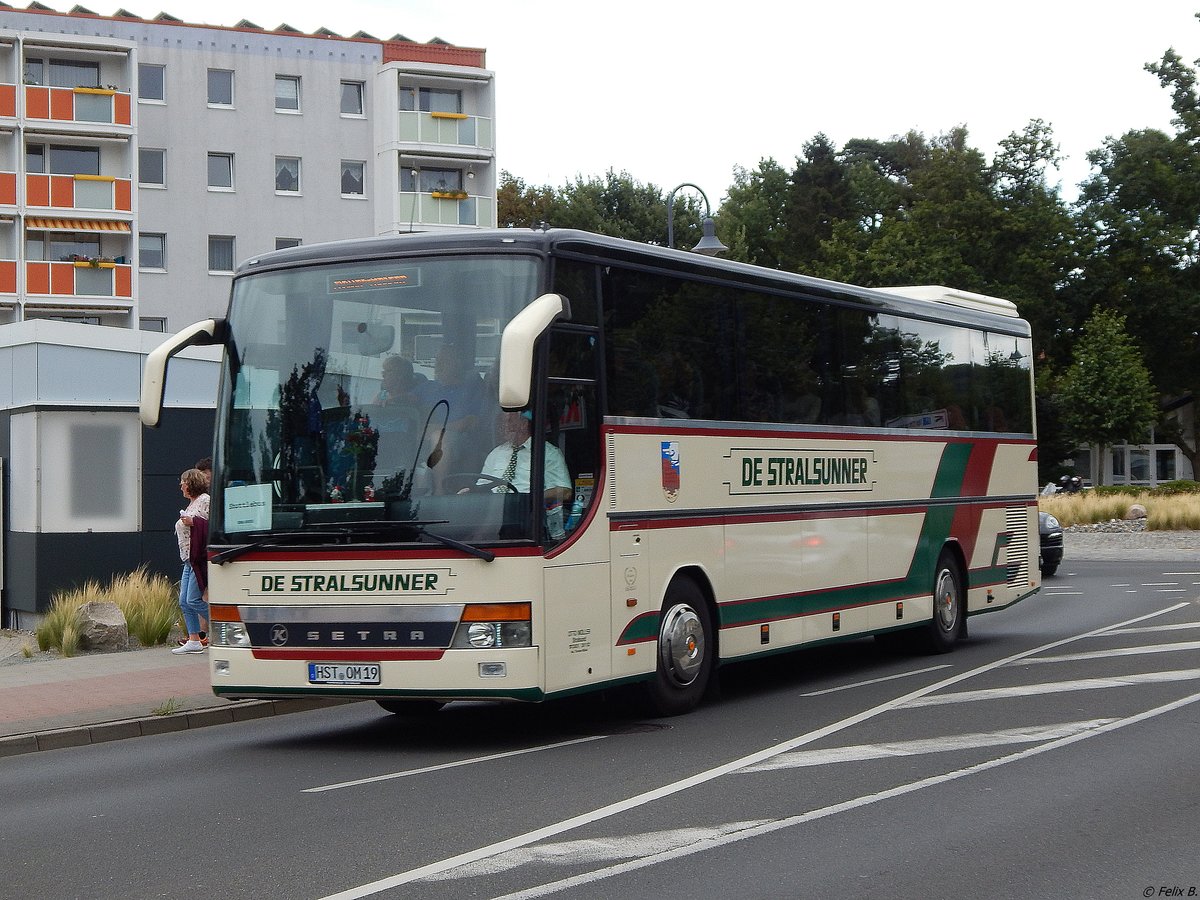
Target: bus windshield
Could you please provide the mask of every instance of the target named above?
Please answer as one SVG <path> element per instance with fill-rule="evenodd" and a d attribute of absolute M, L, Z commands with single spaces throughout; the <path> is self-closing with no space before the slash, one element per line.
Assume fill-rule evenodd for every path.
<path fill-rule="evenodd" d="M 237 279 L 228 316 L 232 335 L 218 408 L 227 411 L 218 428 L 211 528 L 214 542 L 242 544 L 307 542 L 386 543 L 430 538 L 464 542 L 530 539 L 533 535 L 528 462 L 522 478 L 510 471 L 488 473 L 489 458 L 513 428 L 529 422 L 518 413 L 503 414 L 497 402 L 496 372 L 501 334 L 510 319 L 537 296 L 541 263 L 534 257 L 473 255 L 342 262 L 269 271 Z"/>

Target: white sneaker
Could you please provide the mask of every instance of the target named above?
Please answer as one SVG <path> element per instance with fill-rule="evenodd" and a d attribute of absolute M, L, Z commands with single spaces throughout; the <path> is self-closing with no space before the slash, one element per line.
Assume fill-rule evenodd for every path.
<path fill-rule="evenodd" d="M 170 650 L 174 654 L 181 654 L 202 653 L 206 648 L 199 640 L 188 640 L 183 644 Z"/>

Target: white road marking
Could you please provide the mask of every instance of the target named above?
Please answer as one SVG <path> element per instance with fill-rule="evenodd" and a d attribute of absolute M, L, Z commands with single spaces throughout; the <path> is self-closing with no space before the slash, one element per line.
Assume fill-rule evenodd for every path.
<path fill-rule="evenodd" d="M 1164 683 L 1200 679 L 1200 669 L 1147 673 L 1114 677 L 1015 686 L 1011 687 L 960 692 L 935 696 L 923 696 L 904 701 L 898 708 L 913 708 L 992 700 L 1046 695 L 1057 693 L 1125 687 L 1138 684 Z"/>
<path fill-rule="evenodd" d="M 857 682 L 823 690 L 802 694 L 803 697 L 814 697 L 871 685 L 908 677 L 951 667 L 949 663 L 908 672 Z"/>
<path fill-rule="evenodd" d="M 1044 657 L 1029 658 L 1022 661 L 1023 664 L 1044 663 L 1052 663 L 1096 659 L 1120 656 L 1130 656 L 1200 649 L 1200 641 L 1192 641 L 1136 647 L 1117 648 L 1099 651 Z"/>
<path fill-rule="evenodd" d="M 1045 591 L 1046 595 L 1051 596 L 1084 595 L 1084 591 L 1057 590 L 1049 589 Z"/>
<path fill-rule="evenodd" d="M 327 896 L 324 900 L 354 900 L 427 878 L 463 865 L 511 851 L 686 791 L 735 771 L 811 743 L 892 710 L 913 699 L 926 696 L 944 688 L 995 669 L 1006 666 L 1017 660 L 1102 633 L 1110 628 L 1126 627 L 1185 608 L 1188 604 L 1180 603 L 1161 610 L 1081 634 L 1057 640 L 995 661 L 926 686 L 831 724 L 724 764 L 570 818 L 469 851 Z"/>
<path fill-rule="evenodd" d="M 531 900 L 680 858 L 843 813 L 1010 764 L 1092 737 L 1144 721 L 1200 701 L 1200 694 L 1194 694 L 1178 701 L 1119 720 L 1115 720 L 1100 728 L 1071 735 L 1003 757 L 902 785 L 874 794 L 857 797 L 841 803 L 731 833 L 614 866 L 498 897 L 492 900 Z"/>
<path fill-rule="evenodd" d="M 907 741 L 848 746 L 788 753 L 741 770 L 741 774 L 754 773 L 887 758 L 892 758 L 1047 741 L 1094 729 L 1112 722 L 1112 717 L 1092 720 L 1041 726 L 1034 726 L 983 733 L 956 735 Z"/>
<path fill-rule="evenodd" d="M 1178 586 L 1178 582 L 1159 582 L 1155 583 L 1141 583 L 1141 587 L 1155 587 Z"/>
<path fill-rule="evenodd" d="M 1190 622 L 1188 623 L 1181 623 L 1137 628 L 1119 629 L 1110 631 L 1100 636 L 1146 634 L 1167 631 L 1200 629 L 1200 622 Z"/>
<path fill-rule="evenodd" d="M 453 880 L 490 876 L 531 864 L 556 865 L 603 864 L 618 860 L 635 859 L 688 846 L 700 841 L 719 839 L 747 829 L 771 823 L 771 818 L 749 821 L 728 823 L 713 827 L 697 827 L 639 834 L 551 843 L 522 848 L 502 856 L 479 861 L 448 872 L 442 872 L 424 880 Z"/>
<path fill-rule="evenodd" d="M 304 789 L 302 793 L 318 793 L 379 782 L 497 760 L 599 740 L 608 735 L 596 735 L 550 744 L 527 748 L 441 764 L 417 769 L 407 770 L 322 786 Z"/>

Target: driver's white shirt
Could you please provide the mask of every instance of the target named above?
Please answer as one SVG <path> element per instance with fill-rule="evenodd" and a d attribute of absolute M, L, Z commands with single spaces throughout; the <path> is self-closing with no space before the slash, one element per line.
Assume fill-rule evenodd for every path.
<path fill-rule="evenodd" d="M 547 442 L 545 446 L 545 489 L 558 487 L 571 490 L 571 481 L 562 452 L 555 446 Z M 514 476 L 510 480 L 519 493 L 528 493 L 530 489 L 531 438 L 528 438 L 518 449 Z M 486 458 L 481 469 L 482 474 L 503 479 L 514 449 L 511 444 L 506 442 L 493 449 Z"/>

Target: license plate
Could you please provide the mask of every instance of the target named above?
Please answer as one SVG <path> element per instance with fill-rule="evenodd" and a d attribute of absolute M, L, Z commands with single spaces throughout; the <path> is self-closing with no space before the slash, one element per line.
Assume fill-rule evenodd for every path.
<path fill-rule="evenodd" d="M 380 683 L 380 665 L 373 663 L 351 664 L 329 664 L 308 662 L 309 684 L 363 685 L 376 685 Z"/>

